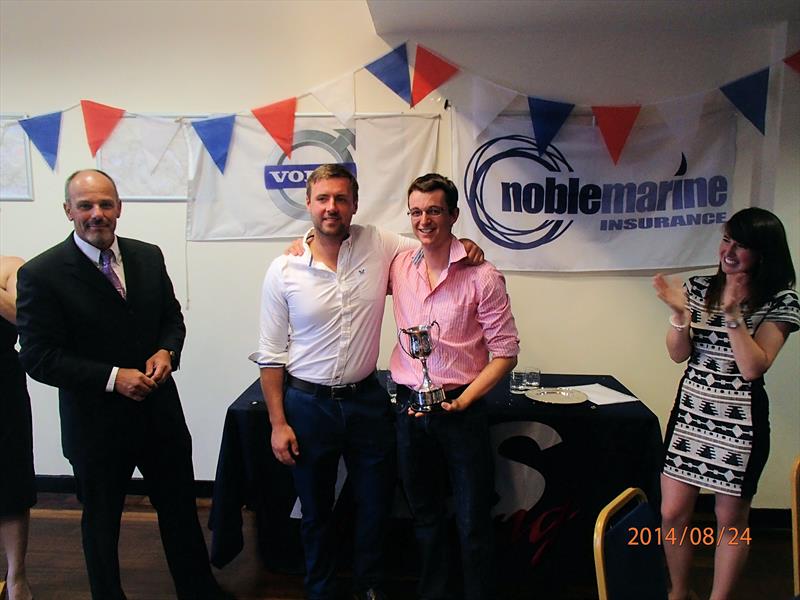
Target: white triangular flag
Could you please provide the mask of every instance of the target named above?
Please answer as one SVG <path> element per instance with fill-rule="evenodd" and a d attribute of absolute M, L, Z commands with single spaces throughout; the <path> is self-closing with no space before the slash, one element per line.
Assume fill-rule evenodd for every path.
<path fill-rule="evenodd" d="M 135 122 L 147 163 L 148 169 L 150 173 L 154 172 L 180 127 L 180 123 L 173 119 L 137 115 Z"/>
<path fill-rule="evenodd" d="M 707 92 L 703 91 L 698 93 L 661 102 L 654 104 L 665 123 L 677 141 L 687 141 L 694 137 L 698 129 Z"/>
<path fill-rule="evenodd" d="M 0 119 L 0 145 L 2 145 L 3 139 L 5 136 L 6 130 L 10 125 L 14 124 L 18 125 L 18 121 L 14 120 L 15 121 L 4 119 Z"/>
<path fill-rule="evenodd" d="M 355 112 L 355 96 L 354 75 L 352 72 L 336 80 L 325 83 L 311 90 L 310 93 L 329 110 L 333 113 L 342 124 L 346 126 L 350 126 Z"/>
<path fill-rule="evenodd" d="M 439 88 L 442 94 L 447 97 L 456 109 L 462 114 L 469 119 L 473 127 L 473 134 L 476 139 L 496 117 L 518 96 L 519 92 L 509 89 L 467 72 L 462 71 Z"/>

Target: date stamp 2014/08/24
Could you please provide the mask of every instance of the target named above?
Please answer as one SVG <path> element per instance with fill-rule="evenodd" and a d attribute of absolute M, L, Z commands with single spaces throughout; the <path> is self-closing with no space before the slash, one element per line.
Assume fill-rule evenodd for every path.
<path fill-rule="evenodd" d="M 627 544 L 633 546 L 638 545 L 645 546 L 653 544 L 657 545 L 666 544 L 679 545 L 690 544 L 694 546 L 750 545 L 751 539 L 749 527 L 742 530 L 732 527 L 716 529 L 712 527 L 685 527 L 681 530 L 671 528 L 663 530 L 659 527 L 652 528 L 648 527 L 629 527 L 628 531 L 629 537 Z"/>

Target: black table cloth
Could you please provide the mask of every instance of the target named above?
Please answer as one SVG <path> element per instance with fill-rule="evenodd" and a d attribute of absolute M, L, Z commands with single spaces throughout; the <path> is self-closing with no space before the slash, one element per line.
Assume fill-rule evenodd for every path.
<path fill-rule="evenodd" d="M 659 502 L 659 473 L 662 449 L 659 421 L 642 402 L 595 406 L 589 402 L 573 405 L 544 404 L 510 393 L 507 378 L 487 396 L 495 455 L 497 502 L 493 510 L 499 571 L 504 582 L 526 579 L 532 571 L 547 571 L 551 577 L 562 577 L 565 569 L 572 573 L 591 570 L 593 524 L 599 510 L 627 486 L 641 487 L 656 508 Z M 227 410 L 215 482 L 209 526 L 212 530 L 211 564 L 222 568 L 243 549 L 242 512 L 244 505 L 255 512 L 259 555 L 268 569 L 299 574 L 304 569 L 298 519 L 289 517 L 297 503 L 290 469 L 276 461 L 270 449 L 270 426 L 258 380 L 238 397 Z M 408 521 L 400 519 L 393 528 L 391 568 L 413 571 L 413 536 Z M 571 386 L 598 383 L 623 393 L 631 393 L 613 377 L 606 375 L 542 374 L 543 387 Z M 347 484 L 338 499 L 335 514 L 340 525 L 347 555 L 346 533 L 352 507 Z"/>

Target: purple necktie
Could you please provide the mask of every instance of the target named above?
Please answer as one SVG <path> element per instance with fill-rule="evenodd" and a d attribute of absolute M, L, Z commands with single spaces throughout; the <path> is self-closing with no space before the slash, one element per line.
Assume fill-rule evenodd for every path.
<path fill-rule="evenodd" d="M 101 251 L 100 256 L 100 270 L 112 284 L 117 291 L 122 296 L 123 300 L 126 296 L 125 290 L 119 278 L 112 267 L 112 261 L 114 254 L 111 249 L 106 249 Z"/>

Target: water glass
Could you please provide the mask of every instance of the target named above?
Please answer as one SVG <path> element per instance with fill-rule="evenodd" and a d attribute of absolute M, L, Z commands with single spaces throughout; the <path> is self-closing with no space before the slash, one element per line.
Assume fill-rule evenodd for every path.
<path fill-rule="evenodd" d="M 541 387 L 541 371 L 537 368 L 532 368 L 524 371 L 524 383 L 527 390 L 533 389 L 537 389 Z"/>
<path fill-rule="evenodd" d="M 510 390 L 512 394 L 524 394 L 527 389 L 525 381 L 525 372 L 516 370 L 511 372 L 510 377 Z"/>

